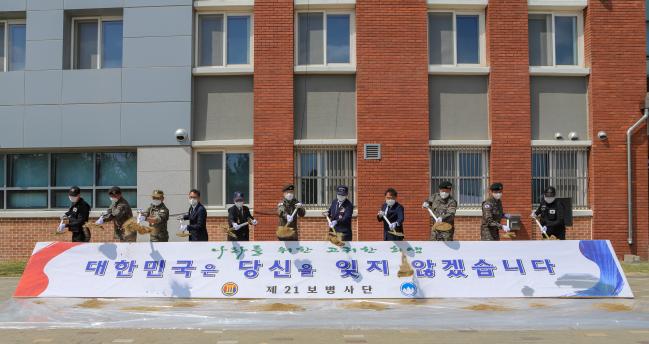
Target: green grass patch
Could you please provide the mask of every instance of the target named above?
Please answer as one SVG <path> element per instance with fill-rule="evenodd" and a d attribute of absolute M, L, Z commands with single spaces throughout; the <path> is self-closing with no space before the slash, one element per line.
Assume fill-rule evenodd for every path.
<path fill-rule="evenodd" d="M 649 274 L 649 262 L 632 263 L 630 264 L 621 262 L 622 267 L 625 272 L 626 273 L 647 274 Z"/>
<path fill-rule="evenodd" d="M 20 277 L 25 269 L 26 261 L 13 261 L 9 262 L 0 262 L 0 277 Z"/>

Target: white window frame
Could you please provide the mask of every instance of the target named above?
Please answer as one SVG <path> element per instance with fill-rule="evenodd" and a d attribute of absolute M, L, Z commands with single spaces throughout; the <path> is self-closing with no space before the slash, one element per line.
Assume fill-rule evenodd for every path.
<path fill-rule="evenodd" d="M 9 28 L 10 25 L 26 25 L 26 20 L 22 19 L 13 19 L 9 20 L 0 20 L 0 26 L 4 26 L 4 55 L 2 63 L 2 68 L 0 72 L 9 72 L 9 62 L 11 53 L 10 50 L 9 37 L 10 39 Z"/>
<path fill-rule="evenodd" d="M 427 34 L 426 39 L 428 61 L 428 65 L 432 67 L 459 67 L 457 68 L 466 67 L 487 67 L 486 39 L 485 10 L 477 10 L 471 11 L 447 9 L 449 10 L 437 9 L 435 10 L 428 10 L 427 15 L 427 21 L 426 30 Z M 453 54 L 454 56 L 452 64 L 430 64 L 430 57 L 428 56 L 430 49 L 429 43 L 430 39 L 429 40 L 430 35 L 429 28 L 430 13 L 452 13 L 453 19 L 452 18 L 453 32 Z M 457 16 L 465 15 L 478 16 L 479 34 L 479 63 L 475 64 L 458 64 L 457 61 L 458 57 L 457 50 Z"/>
<path fill-rule="evenodd" d="M 556 69 L 577 68 L 584 67 L 584 27 L 583 12 L 565 11 L 530 11 L 528 14 L 528 21 L 529 19 L 529 15 L 551 15 L 551 26 L 552 30 L 551 41 L 552 65 L 544 66 L 531 66 L 529 67 L 535 70 L 550 69 Z M 577 17 L 577 65 L 557 65 L 556 50 L 555 41 L 556 43 L 556 38 L 555 17 Z"/>
<path fill-rule="evenodd" d="M 195 13 L 194 38 L 194 70 L 195 74 L 208 74 L 213 73 L 219 70 L 232 70 L 232 72 L 239 71 L 252 73 L 254 64 L 254 17 L 253 12 L 229 11 L 201 11 Z M 199 63 L 200 57 L 199 53 L 200 49 L 200 36 L 199 32 L 200 28 L 200 17 L 205 15 L 223 15 L 223 55 L 223 65 L 205 66 L 200 66 Z M 249 64 L 227 64 L 228 22 L 228 16 L 248 16 L 250 28 L 249 29 Z"/>
<path fill-rule="evenodd" d="M 215 147 L 211 148 L 195 148 L 193 154 L 193 183 L 192 181 L 193 188 L 198 188 L 198 155 L 201 153 L 219 153 L 223 154 L 222 165 L 223 172 L 222 183 L 222 194 L 223 206 L 203 204 L 207 210 L 225 210 L 234 205 L 232 202 L 231 195 L 227 195 L 227 188 L 226 179 L 227 175 L 226 170 L 226 154 L 249 154 L 249 160 L 250 164 L 249 169 L 249 192 L 244 192 L 245 200 L 250 209 L 254 209 L 254 155 L 252 147 L 237 147 L 233 148 L 221 147 Z M 198 190 L 203 194 L 207 191 L 205 190 Z"/>
<path fill-rule="evenodd" d="M 295 11 L 294 26 L 294 63 L 296 72 L 302 72 L 313 71 L 317 72 L 330 71 L 334 71 L 351 72 L 355 71 L 356 65 L 356 35 L 355 10 L 338 10 L 316 9 L 310 10 L 299 10 Z M 299 65 L 299 14 L 303 13 L 323 13 L 323 64 L 313 64 Z M 329 63 L 327 60 L 327 19 L 328 15 L 349 15 L 350 19 L 350 63 Z"/>
<path fill-rule="evenodd" d="M 76 67 L 76 53 L 75 49 L 76 45 L 76 23 L 79 21 L 97 21 L 98 27 L 97 53 L 98 55 L 97 68 L 91 68 L 88 70 L 98 69 L 102 69 L 103 55 L 102 47 L 103 43 L 102 35 L 103 27 L 103 22 L 122 21 L 123 26 L 123 17 L 119 16 L 88 16 L 86 17 L 76 17 L 72 18 L 70 32 L 71 30 L 71 40 L 70 38 L 71 45 L 70 49 L 71 53 L 70 60 L 70 69 L 75 70 L 83 70 Z M 123 45 L 123 41 L 124 37 L 122 37 L 122 47 Z M 122 57 L 122 65 L 123 63 L 123 55 Z"/>

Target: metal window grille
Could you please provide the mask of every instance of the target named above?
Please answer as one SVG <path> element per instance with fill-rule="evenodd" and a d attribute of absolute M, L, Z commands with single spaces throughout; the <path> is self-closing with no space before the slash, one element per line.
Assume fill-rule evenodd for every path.
<path fill-rule="evenodd" d="M 304 147 L 296 147 L 295 156 L 295 175 L 296 197 L 309 208 L 327 208 L 336 196 L 336 187 L 341 184 L 349 187 L 349 198 L 353 203 L 356 186 L 356 148 L 352 146 L 306 146 Z"/>
<path fill-rule="evenodd" d="M 450 181 L 453 185 L 453 196 L 457 201 L 459 207 L 468 208 L 472 208 L 479 207 L 484 199 L 489 180 L 489 147 L 431 147 L 430 154 L 431 188 L 431 193 L 437 192 L 439 184 L 444 181 Z"/>
<path fill-rule="evenodd" d="M 588 147 L 534 147 L 532 158 L 532 184 L 533 200 L 535 205 L 539 205 L 544 190 L 550 186 L 554 186 L 557 191 L 557 197 L 564 198 L 572 198 L 572 204 L 574 209 L 588 209 Z"/>

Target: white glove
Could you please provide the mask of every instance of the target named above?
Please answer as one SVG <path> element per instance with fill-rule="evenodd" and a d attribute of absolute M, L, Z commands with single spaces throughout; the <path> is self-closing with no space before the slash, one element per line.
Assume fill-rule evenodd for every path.
<path fill-rule="evenodd" d="M 257 225 L 257 223 L 258 223 L 256 219 L 253 219 L 252 221 L 252 225 Z"/>
<path fill-rule="evenodd" d="M 334 220 L 330 222 L 329 225 L 331 228 L 335 227 L 337 224 L 337 220 Z"/>
<path fill-rule="evenodd" d="M 180 231 L 187 231 L 187 226 L 186 224 L 182 224 L 181 226 L 180 224 Z"/>
<path fill-rule="evenodd" d="M 546 234 L 547 232 L 547 226 L 543 226 L 541 229 L 542 233 Z"/>
<path fill-rule="evenodd" d="M 137 223 L 140 224 L 144 223 L 146 220 L 145 216 L 140 214 L 137 219 Z"/>
<path fill-rule="evenodd" d="M 442 221 L 442 217 L 440 216 L 441 217 L 436 217 L 435 220 L 436 223 L 441 223 Z"/>
<path fill-rule="evenodd" d="M 378 212 L 378 216 L 380 217 L 384 217 L 385 216 L 385 212 L 381 210 Z"/>
<path fill-rule="evenodd" d="M 66 225 L 63 223 L 61 223 L 58 227 L 57 232 L 60 233 L 64 233 L 66 230 Z"/>
<path fill-rule="evenodd" d="M 509 232 L 511 230 L 509 226 L 507 225 L 502 225 L 502 229 L 506 232 Z"/>
<path fill-rule="evenodd" d="M 511 214 L 504 214 L 504 218 L 509 219 L 511 218 Z"/>
<path fill-rule="evenodd" d="M 233 223 L 232 226 L 234 230 L 239 230 L 241 227 L 239 224 Z"/>
<path fill-rule="evenodd" d="M 60 216 L 60 220 L 63 220 L 67 218 L 67 215 L 64 214 Z"/>
<path fill-rule="evenodd" d="M 100 225 L 104 224 L 104 220 L 103 216 L 100 216 L 96 222 L 95 223 L 95 224 Z"/>
<path fill-rule="evenodd" d="M 426 200 L 424 203 L 423 201 L 422 208 L 429 208 L 430 206 L 428 202 Z"/>
<path fill-rule="evenodd" d="M 397 223 L 391 223 L 389 226 L 390 229 L 393 230 L 397 227 Z"/>
<path fill-rule="evenodd" d="M 532 210 L 531 214 L 530 212 L 530 217 L 532 218 L 536 218 L 536 211 L 534 210 Z"/>
<path fill-rule="evenodd" d="M 298 202 L 297 204 L 296 202 L 296 207 L 298 208 L 302 208 L 305 206 L 303 204 Z"/>
<path fill-rule="evenodd" d="M 288 215 L 286 216 L 287 220 L 287 224 L 288 224 L 293 222 L 293 217 L 292 215 Z"/>

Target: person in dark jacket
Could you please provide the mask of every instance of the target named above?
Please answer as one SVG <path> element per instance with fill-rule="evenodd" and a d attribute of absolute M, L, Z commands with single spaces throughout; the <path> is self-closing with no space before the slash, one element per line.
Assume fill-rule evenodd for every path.
<path fill-rule="evenodd" d="M 59 229 L 60 232 L 65 231 L 66 229 L 72 232 L 72 242 L 89 242 L 91 237 L 90 232 L 86 226 L 84 226 L 88 221 L 91 208 L 89 204 L 81 197 L 81 191 L 79 187 L 73 185 L 68 192 L 68 197 L 71 203 L 71 205 L 67 212 L 62 216 L 62 220 L 67 220 L 67 223 L 63 223 Z"/>
<path fill-rule="evenodd" d="M 352 241 L 352 225 L 353 205 L 351 201 L 347 198 L 348 194 L 348 186 L 342 185 L 337 187 L 337 198 L 332 203 L 329 209 L 325 214 L 330 220 L 329 227 L 334 228 L 337 233 L 342 233 L 342 241 Z"/>
<path fill-rule="evenodd" d="M 405 219 L 404 209 L 402 205 L 397 202 L 397 190 L 390 188 L 385 191 L 385 201 L 377 215 L 378 222 L 383 222 L 384 237 L 384 241 L 402 241 L 404 238 L 403 223 Z M 392 233 L 397 233 L 402 235 L 396 235 Z M 388 221 L 385 220 L 386 217 Z"/>
<path fill-rule="evenodd" d="M 547 234 L 548 238 L 554 235 L 558 240 L 565 240 L 566 236 L 566 230 L 564 209 L 558 200 L 556 200 L 556 189 L 550 185 L 544 192 L 544 196 L 538 208 L 534 213 L 535 216 L 540 217 L 539 220 L 542 226 L 542 231 Z"/>
<path fill-rule="evenodd" d="M 234 238 L 228 234 L 227 239 L 229 241 L 249 241 L 250 225 L 255 225 L 258 223 L 251 214 L 249 208 L 244 205 L 244 194 L 240 192 L 235 192 L 233 197 L 234 205 L 228 209 L 228 219 L 229 225 L 234 231 L 236 238 Z"/>
<path fill-rule="evenodd" d="M 187 214 L 183 216 L 183 220 L 188 220 L 189 224 L 181 225 L 181 231 L 188 231 L 190 234 L 189 241 L 208 241 L 208 234 L 206 226 L 207 212 L 204 206 L 200 202 L 200 193 L 197 189 L 192 189 L 189 194 L 188 198 L 189 198 L 190 207 Z"/>

